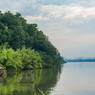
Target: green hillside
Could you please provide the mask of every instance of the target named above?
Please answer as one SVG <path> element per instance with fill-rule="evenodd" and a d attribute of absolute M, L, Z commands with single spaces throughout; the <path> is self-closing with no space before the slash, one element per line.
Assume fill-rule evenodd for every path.
<path fill-rule="evenodd" d="M 3 66 L 7 68 L 5 69 L 11 69 L 15 70 L 22 69 L 31 69 L 47 67 L 53 67 L 62 63 L 63 59 L 58 51 L 52 44 L 48 39 L 49 38 L 45 35 L 43 33 L 40 29 L 39 31 L 37 24 L 28 24 L 26 20 L 22 17 L 20 13 L 16 13 L 15 15 L 8 11 L 9 12 L 2 13 L 0 10 L 0 66 Z"/>

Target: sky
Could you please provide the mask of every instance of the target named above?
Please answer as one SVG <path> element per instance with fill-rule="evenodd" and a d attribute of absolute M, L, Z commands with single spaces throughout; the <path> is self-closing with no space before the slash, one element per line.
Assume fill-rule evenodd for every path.
<path fill-rule="evenodd" d="M 52 43 L 59 51 L 61 55 L 67 58 L 87 57 L 95 57 L 95 0 L 0 0 L 0 10 L 3 12 L 10 11 L 13 13 L 20 12 L 25 19 L 26 19 L 28 23 L 37 23 L 38 25 L 39 30 L 42 30 L 49 38 L 49 39 Z"/>

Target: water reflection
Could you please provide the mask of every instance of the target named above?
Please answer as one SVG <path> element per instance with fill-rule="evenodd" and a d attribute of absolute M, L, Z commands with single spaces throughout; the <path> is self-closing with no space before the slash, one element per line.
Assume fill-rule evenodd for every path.
<path fill-rule="evenodd" d="M 33 70 L 18 72 L 12 72 L 8 73 L 7 77 L 5 78 L 0 77 L 0 95 L 34 95 L 34 93 L 37 93 L 37 95 L 40 95 L 40 93 L 38 89 L 38 88 L 44 92 L 45 93 L 48 89 L 48 91 L 47 95 L 49 94 L 51 89 L 54 87 L 55 87 L 59 77 L 60 77 L 61 69 L 61 67 L 58 67 L 58 68 L 39 70 L 34 70 L 33 72 Z"/>

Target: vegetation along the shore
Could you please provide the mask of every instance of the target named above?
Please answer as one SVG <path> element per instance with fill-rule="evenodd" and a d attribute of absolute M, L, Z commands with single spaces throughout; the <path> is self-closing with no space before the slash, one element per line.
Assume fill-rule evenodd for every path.
<path fill-rule="evenodd" d="M 47 67 L 53 67 L 62 63 L 63 62 L 63 58 L 61 57 L 59 52 L 58 51 L 51 43 L 48 39 L 49 38 L 45 35 L 43 33 L 40 29 L 39 31 L 37 24 L 28 24 L 26 20 L 22 17 L 20 13 L 12 14 L 12 13 L 8 11 L 9 12 L 2 13 L 0 10 L 0 66 L 2 66 L 6 68 L 8 70 L 16 70 L 27 69 L 31 69 Z"/>

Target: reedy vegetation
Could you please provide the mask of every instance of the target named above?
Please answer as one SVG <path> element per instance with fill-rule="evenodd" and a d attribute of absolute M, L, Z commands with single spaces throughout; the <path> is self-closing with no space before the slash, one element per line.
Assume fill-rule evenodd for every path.
<path fill-rule="evenodd" d="M 22 17 L 20 13 L 13 14 L 9 11 L 4 13 L 0 12 L 0 66 L 3 66 L 7 68 L 5 69 L 16 69 L 14 70 L 23 69 L 32 69 L 36 68 L 51 67 L 58 65 L 62 63 L 63 59 L 60 55 L 58 51 L 51 43 L 48 39 L 49 38 L 45 35 L 43 33 L 40 29 L 39 31 L 38 28 L 37 24 L 27 24 L 26 20 Z"/>

